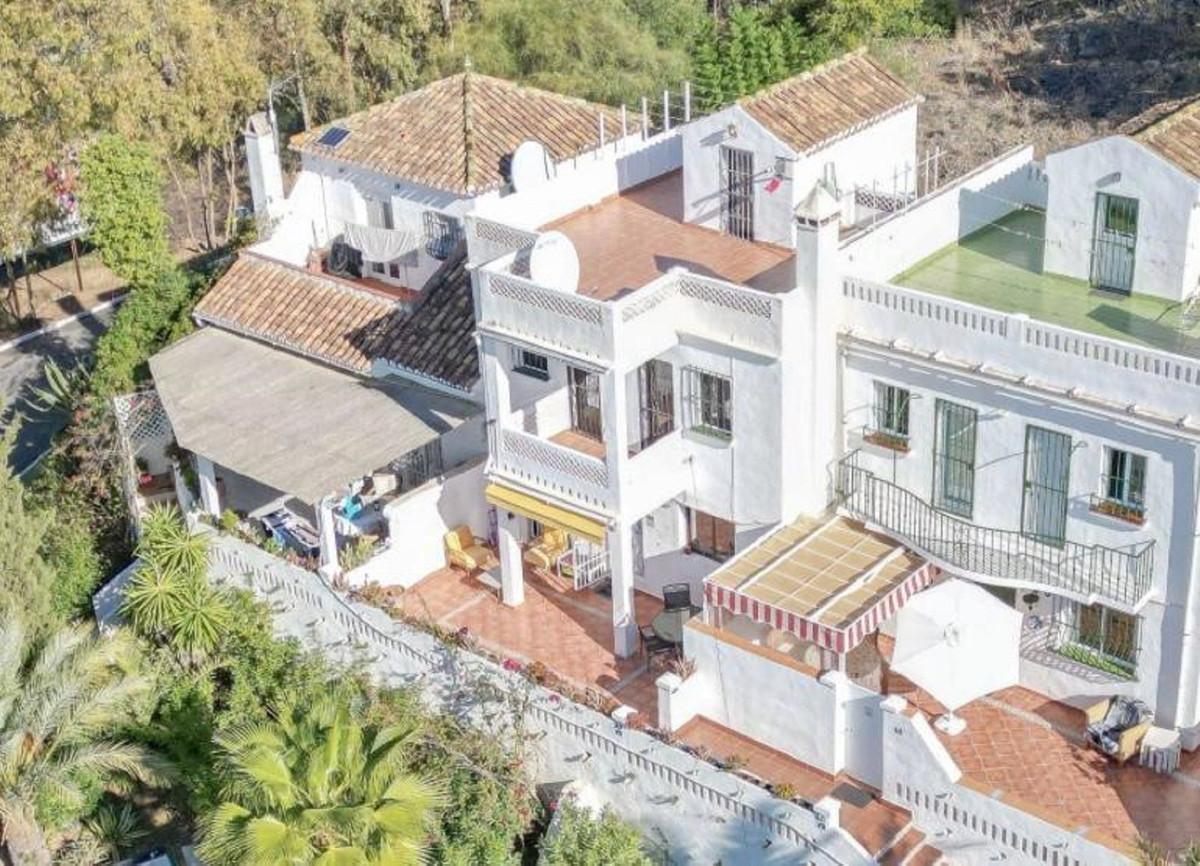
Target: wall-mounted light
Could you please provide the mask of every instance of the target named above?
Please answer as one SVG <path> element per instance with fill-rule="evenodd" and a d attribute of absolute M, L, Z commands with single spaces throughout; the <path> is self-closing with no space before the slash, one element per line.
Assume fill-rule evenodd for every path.
<path fill-rule="evenodd" d="M 736 138 L 738 134 L 737 126 L 732 122 L 727 125 L 726 129 L 726 133 L 727 137 L 732 138 Z"/>

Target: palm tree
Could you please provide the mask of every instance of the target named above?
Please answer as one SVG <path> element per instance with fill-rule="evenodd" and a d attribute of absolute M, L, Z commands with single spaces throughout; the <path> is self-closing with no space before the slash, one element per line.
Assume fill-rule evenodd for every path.
<path fill-rule="evenodd" d="M 153 507 L 144 516 L 137 553 L 141 564 L 126 589 L 124 609 L 139 632 L 169 643 L 184 657 L 182 661 L 192 668 L 216 647 L 229 621 L 230 611 L 225 596 L 213 590 L 207 583 L 209 536 L 190 532 L 175 507 Z"/>
<path fill-rule="evenodd" d="M 36 641 L 29 638 L 21 618 L 12 610 L 0 611 L 0 823 L 9 859 L 17 866 L 44 866 L 51 862 L 51 853 L 34 807 L 39 797 L 49 794 L 64 802 L 82 802 L 79 780 L 89 774 L 111 782 L 130 779 L 150 784 L 164 783 L 170 775 L 164 762 L 146 748 L 120 739 L 114 733 L 131 718 L 133 701 L 147 691 L 151 681 L 136 670 L 136 647 L 124 632 L 107 639 L 96 638 L 88 626 L 63 627 Z"/>
<path fill-rule="evenodd" d="M 200 856 L 214 866 L 349 866 L 405 866 L 422 863 L 430 817 L 445 798 L 441 786 L 403 772 L 404 748 L 414 732 L 411 728 L 364 726 L 353 717 L 348 699 L 333 696 L 312 707 L 281 712 L 273 724 L 240 726 L 217 739 L 227 780 L 221 804 L 203 820 Z"/>

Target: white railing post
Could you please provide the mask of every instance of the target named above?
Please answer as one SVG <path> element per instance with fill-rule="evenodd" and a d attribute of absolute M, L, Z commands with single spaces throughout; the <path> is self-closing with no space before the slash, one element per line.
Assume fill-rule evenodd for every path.
<path fill-rule="evenodd" d="M 620 110 L 621 136 L 623 140 L 628 134 L 628 113 L 626 104 L 622 103 Z"/>
<path fill-rule="evenodd" d="M 662 106 L 663 116 L 663 131 L 669 131 L 670 127 L 670 97 L 668 89 L 663 89 L 663 102 Z"/>
<path fill-rule="evenodd" d="M 649 137 L 649 117 L 648 98 L 644 95 L 641 99 L 641 130 L 643 139 Z"/>
<path fill-rule="evenodd" d="M 683 91 L 683 119 L 685 123 L 690 122 L 692 114 L 691 85 L 690 80 L 685 80 L 682 85 Z"/>

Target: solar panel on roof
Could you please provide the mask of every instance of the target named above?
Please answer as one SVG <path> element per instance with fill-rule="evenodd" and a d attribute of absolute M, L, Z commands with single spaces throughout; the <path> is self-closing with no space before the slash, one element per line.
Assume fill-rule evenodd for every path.
<path fill-rule="evenodd" d="M 341 127 L 334 126 L 328 129 L 320 136 L 317 142 L 318 144 L 334 148 L 336 147 L 349 136 L 351 130 Z"/>

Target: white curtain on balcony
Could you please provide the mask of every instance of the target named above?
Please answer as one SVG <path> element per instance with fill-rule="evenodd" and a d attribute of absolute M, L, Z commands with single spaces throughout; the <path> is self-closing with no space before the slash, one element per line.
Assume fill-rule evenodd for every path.
<path fill-rule="evenodd" d="M 347 243 L 360 251 L 366 261 L 391 262 L 420 247 L 419 232 L 407 228 L 393 229 L 382 228 L 347 222 L 344 227 L 344 237 Z"/>

